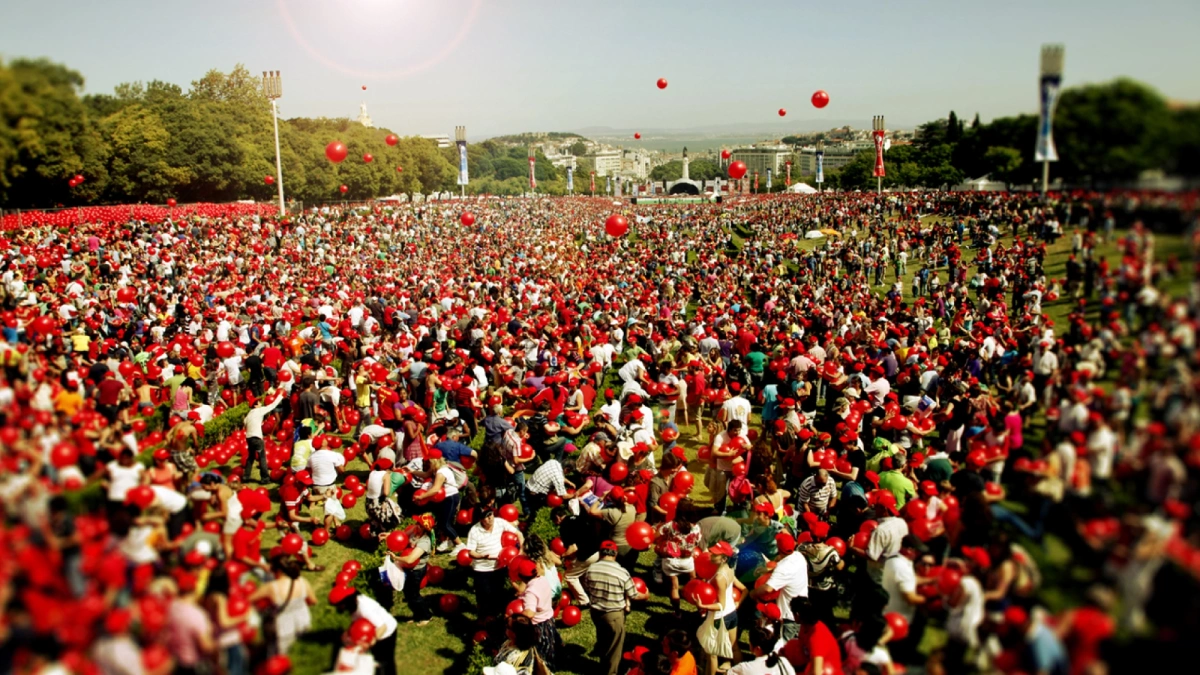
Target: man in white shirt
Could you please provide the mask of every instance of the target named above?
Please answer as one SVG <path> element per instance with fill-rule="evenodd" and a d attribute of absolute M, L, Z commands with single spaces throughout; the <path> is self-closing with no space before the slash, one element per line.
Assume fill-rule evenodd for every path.
<path fill-rule="evenodd" d="M 894 612 L 900 614 L 911 624 L 914 618 L 917 606 L 925 603 L 925 597 L 917 593 L 917 578 L 913 561 L 928 551 L 925 545 L 916 537 L 909 535 L 903 539 L 899 555 L 888 558 L 884 564 L 882 583 L 883 588 L 888 595 L 888 602 L 884 610 L 885 614 Z"/>
<path fill-rule="evenodd" d="M 518 550 L 523 546 L 524 537 L 517 528 L 504 519 L 497 519 L 492 511 L 484 511 L 481 519 L 469 532 L 465 551 L 469 551 L 474 580 L 477 610 L 480 616 L 498 616 L 503 610 L 505 601 L 504 584 L 507 577 L 506 568 L 498 566 L 497 561 L 503 549 L 503 539 L 506 532 L 516 536 L 516 546 Z"/>
<path fill-rule="evenodd" d="M 733 382 L 728 386 L 734 395 L 724 402 L 719 413 L 719 419 L 726 423 L 736 420 L 742 422 L 741 435 L 747 436 L 749 429 L 749 419 L 752 409 L 750 402 L 745 398 L 741 396 L 741 387 L 739 383 Z"/>
<path fill-rule="evenodd" d="M 342 453 L 336 452 L 327 448 L 323 448 L 313 452 L 309 458 L 307 467 L 312 476 L 314 487 L 314 493 L 328 496 L 334 492 L 336 488 L 335 484 L 339 473 L 339 469 L 345 465 L 345 458 Z"/>
<path fill-rule="evenodd" d="M 798 597 L 808 598 L 808 562 L 806 557 L 795 549 L 795 539 L 786 532 L 776 536 L 777 547 L 782 557 L 778 562 L 767 582 L 752 591 L 753 598 L 761 600 L 777 592 L 775 603 L 779 610 L 781 619 L 793 622 L 794 618 L 791 608 L 791 600 Z"/>
<path fill-rule="evenodd" d="M 269 476 L 262 428 L 265 417 L 278 407 L 283 399 L 283 395 L 275 396 L 273 389 L 267 391 L 267 398 L 275 397 L 269 404 L 256 407 L 249 411 L 244 418 L 244 423 L 248 452 L 247 461 L 243 473 L 243 480 L 249 481 L 255 462 L 259 461 L 259 483 L 268 483 Z"/>

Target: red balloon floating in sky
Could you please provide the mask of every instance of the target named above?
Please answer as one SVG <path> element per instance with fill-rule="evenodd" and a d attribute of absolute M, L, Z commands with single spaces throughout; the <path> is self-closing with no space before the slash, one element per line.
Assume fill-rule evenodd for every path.
<path fill-rule="evenodd" d="M 168 198 L 167 201 L 167 205 L 170 207 L 175 207 L 177 203 L 176 199 L 172 198 Z"/>
<path fill-rule="evenodd" d="M 398 142 L 398 137 L 393 134 L 388 134 L 385 139 L 386 144 L 390 146 L 395 146 Z"/>
<path fill-rule="evenodd" d="M 396 167 L 397 172 L 403 172 L 403 167 L 399 166 Z"/>
<path fill-rule="evenodd" d="M 333 141 L 326 146 L 325 151 L 326 157 L 331 161 L 335 163 L 340 163 L 348 156 L 348 150 L 346 145 L 339 141 Z"/>
<path fill-rule="evenodd" d="M 265 184 L 269 185 L 273 184 L 275 180 L 273 176 L 267 175 L 264 178 L 264 180 Z"/>
<path fill-rule="evenodd" d="M 741 161 L 735 161 L 730 164 L 728 168 L 729 177 L 735 180 L 741 179 L 747 173 L 747 167 L 745 163 Z"/>
<path fill-rule="evenodd" d="M 830 99 L 828 93 L 823 90 L 817 90 L 812 96 L 811 101 L 813 106 L 820 109 L 826 107 L 828 104 Z"/>
<path fill-rule="evenodd" d="M 727 149 L 722 149 L 721 154 L 721 158 L 724 159 L 729 159 L 731 156 L 731 151 Z"/>
<path fill-rule="evenodd" d="M 629 227 L 627 219 L 623 215 L 614 214 L 607 219 L 605 223 L 605 230 L 608 235 L 614 238 L 624 236 L 627 232 Z"/>
<path fill-rule="evenodd" d="M 666 78 L 659 78 L 656 84 L 659 89 L 664 89 L 668 87 L 668 82 Z"/>
<path fill-rule="evenodd" d="M 74 176 L 74 179 L 77 184 L 82 184 L 84 181 L 84 177 L 82 174 L 78 174 Z"/>
<path fill-rule="evenodd" d="M 464 212 L 460 218 L 460 222 L 465 226 L 469 226 L 473 224 L 476 220 L 475 215 L 470 212 Z"/>
<path fill-rule="evenodd" d="M 343 184 L 339 188 L 340 192 L 344 194 L 344 193 L 348 192 L 349 187 Z"/>
<path fill-rule="evenodd" d="M 782 117 L 786 116 L 787 112 L 787 110 L 783 108 L 778 109 L 778 114 L 781 118 Z"/>
<path fill-rule="evenodd" d="M 367 86 L 366 85 L 362 85 L 362 89 L 363 91 L 367 90 Z"/>
<path fill-rule="evenodd" d="M 634 137 L 635 139 L 639 139 L 641 138 L 641 134 L 635 132 Z"/>
<path fill-rule="evenodd" d="M 374 157 L 369 153 L 365 153 L 362 158 L 365 164 L 366 163 L 370 163 L 373 161 Z"/>

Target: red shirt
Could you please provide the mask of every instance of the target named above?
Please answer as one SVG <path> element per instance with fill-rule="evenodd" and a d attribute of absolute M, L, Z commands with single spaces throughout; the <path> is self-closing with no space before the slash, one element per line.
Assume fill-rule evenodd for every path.
<path fill-rule="evenodd" d="M 399 402 L 399 396 L 394 391 L 388 390 L 381 390 L 381 404 L 379 407 L 379 413 L 381 420 L 392 420 L 396 419 L 396 412 L 394 408 L 394 404 Z"/>
<path fill-rule="evenodd" d="M 102 405 L 113 406 L 118 405 L 120 393 L 126 386 L 114 378 L 105 378 L 97 387 L 97 397 L 98 403 Z"/>
<path fill-rule="evenodd" d="M 283 359 L 282 353 L 280 349 L 272 346 L 264 349 L 262 355 L 263 367 L 276 370 L 282 365 Z"/>
<path fill-rule="evenodd" d="M 249 530 L 244 527 L 240 528 L 233 536 L 232 540 L 233 558 L 238 559 L 248 559 L 254 561 L 261 561 L 261 534 L 266 526 L 260 521 L 255 529 Z"/>
<path fill-rule="evenodd" d="M 804 647 L 809 662 L 818 657 L 823 658 L 824 667 L 823 672 L 827 675 L 842 675 L 842 664 L 840 646 L 828 627 L 822 622 L 818 621 L 811 627 L 801 626 L 798 637 Z"/>

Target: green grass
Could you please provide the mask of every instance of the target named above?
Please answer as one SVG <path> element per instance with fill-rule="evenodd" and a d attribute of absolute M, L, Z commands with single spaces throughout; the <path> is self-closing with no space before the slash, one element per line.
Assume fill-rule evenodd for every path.
<path fill-rule="evenodd" d="M 476 615 L 467 570 L 460 568 L 449 555 L 435 555 L 429 561 L 448 570 L 443 584 L 423 590 L 435 613 L 434 621 L 422 628 L 405 622 L 412 617 L 399 593 L 393 611 L 401 623 L 398 630 L 397 667 L 401 672 L 466 672 L 472 657 Z M 313 610 L 313 631 L 303 637 L 290 652 L 297 674 L 329 672 L 347 619 L 332 612 L 325 599 L 344 560 L 374 557 L 375 546 L 359 539 L 356 535 L 344 544 L 332 539 L 323 547 L 315 548 L 317 562 L 327 570 L 307 575 L 320 600 Z M 1058 538 L 1047 536 L 1041 547 L 1024 542 L 1047 576 L 1041 599 L 1050 609 L 1060 609 L 1077 601 L 1079 592 L 1091 578 L 1091 571 L 1073 569 L 1070 551 Z M 669 600 L 651 583 L 651 599 L 637 604 L 628 618 L 625 651 L 638 644 L 654 647 L 658 637 L 674 626 Z M 585 611 L 585 619 L 574 628 L 559 627 L 566 644 L 557 672 L 565 674 L 592 672 L 598 663 L 587 656 L 595 640 L 595 631 Z M 697 448 L 711 439 L 696 434 L 695 418 L 684 428 L 681 413 L 676 417 L 682 432 L 679 442 L 690 460 L 688 468 L 697 478 L 690 498 L 701 504 L 713 503 L 703 484 L 703 464 L 695 460 Z M 1070 248 L 1069 240 L 1065 238 L 1049 248 L 1046 264 L 1048 278 L 1061 277 Z M 1157 235 L 1158 256 L 1174 255 L 1185 261 L 1189 256 L 1188 243 L 1178 236 Z M 1073 306 L 1071 298 L 1043 304 L 1044 310 L 1060 327 Z M 437 598 L 446 592 L 460 595 L 462 608 L 457 615 L 445 616 L 437 608 Z M 926 653 L 943 643 L 946 635 L 938 626 L 929 626 L 921 648 Z M 1172 293 L 1184 293 L 1190 280 L 1191 266 L 1183 264 L 1184 275 L 1164 285 Z M 730 231 L 735 249 L 740 249 L 753 232 L 736 224 Z M 356 531 L 365 518 L 363 505 L 347 510 L 347 523 Z M 640 557 L 639 573 L 649 583 L 654 554 L 648 551 Z M 348 464 L 347 473 L 365 481 L 369 468 L 360 459 Z M 1097 251 L 1112 262 L 1119 262 L 1119 252 L 1109 243 Z M 902 280 L 906 298 L 912 277 L 920 267 L 911 264 Z M 811 249 L 821 245 L 824 240 L 797 240 L 796 246 Z M 272 530 L 263 538 L 265 547 L 274 546 L 279 536 Z M 1035 419 L 1030 440 L 1040 432 L 1041 419 Z M 471 444 L 478 449 L 482 440 L 478 435 Z M 602 394 L 597 397 L 596 407 L 604 403 Z M 688 262 L 694 262 L 695 252 L 689 252 Z M 974 254 L 968 250 L 963 256 L 970 259 Z"/>

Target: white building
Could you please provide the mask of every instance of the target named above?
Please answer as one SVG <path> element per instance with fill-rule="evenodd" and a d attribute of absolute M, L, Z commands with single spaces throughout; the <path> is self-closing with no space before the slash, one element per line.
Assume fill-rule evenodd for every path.
<path fill-rule="evenodd" d="M 652 166 L 652 160 L 649 152 L 642 150 L 625 150 L 622 159 L 620 171 L 621 175 L 639 180 L 644 180 L 649 177 Z"/>
<path fill-rule="evenodd" d="M 436 142 L 439 149 L 451 147 L 453 144 L 449 135 L 443 134 L 435 134 L 431 135 L 422 135 L 421 138 L 432 140 Z"/>
<path fill-rule="evenodd" d="M 851 142 L 846 143 L 826 145 L 824 152 L 823 166 L 825 172 L 839 169 L 850 163 L 860 151 L 873 149 L 873 142 Z M 816 175 L 816 146 L 809 146 L 800 149 L 797 153 L 797 158 L 793 167 L 793 176 Z"/>
<path fill-rule="evenodd" d="M 613 176 L 622 174 L 623 154 L 620 150 L 602 150 L 586 156 L 586 157 L 592 160 L 595 170 L 597 176 Z"/>
<path fill-rule="evenodd" d="M 757 173 L 761 176 L 765 176 L 767 169 L 771 170 L 775 176 L 781 176 L 786 171 L 785 164 L 792 156 L 792 147 L 785 145 L 755 145 L 750 148 L 741 148 L 733 150 L 731 154 L 731 161 L 741 161 L 747 165 L 747 176 Z"/>
<path fill-rule="evenodd" d="M 367 104 L 363 101 L 360 105 L 360 112 L 357 118 L 358 122 L 365 127 L 370 128 L 374 127 L 372 120 L 367 111 Z"/>

